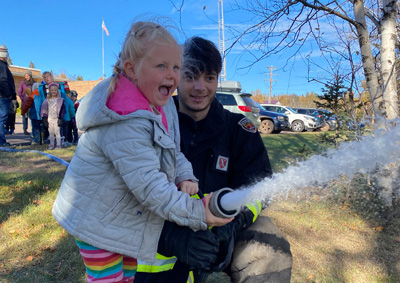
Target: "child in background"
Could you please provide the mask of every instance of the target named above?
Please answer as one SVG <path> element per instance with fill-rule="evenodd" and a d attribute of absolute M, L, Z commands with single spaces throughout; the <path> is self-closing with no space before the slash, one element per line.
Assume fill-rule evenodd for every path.
<path fill-rule="evenodd" d="M 53 217 L 75 238 L 85 264 L 88 282 L 133 282 L 136 271 L 137 259 L 154 262 L 156 258 L 158 240 L 165 220 L 173 221 L 182 226 L 188 226 L 194 230 L 202 230 L 198 241 L 193 241 L 194 249 L 201 245 L 201 241 L 215 242 L 214 249 L 218 249 L 216 238 L 206 227 L 223 225 L 233 220 L 219 218 L 212 215 L 207 207 L 212 195 L 208 195 L 202 200 L 191 198 L 189 194 L 195 194 L 198 190 L 197 180 L 193 174 L 191 165 L 180 151 L 180 140 L 179 127 L 176 109 L 171 97 L 180 80 L 181 50 L 174 38 L 163 26 L 150 22 L 137 22 L 132 25 L 124 43 L 112 77 L 101 82 L 90 92 L 80 104 L 76 119 L 78 128 L 85 132 L 80 138 L 75 154 L 68 168 L 53 207 Z"/>
<path fill-rule="evenodd" d="M 33 83 L 32 90 L 30 88 L 26 88 L 25 91 L 27 98 L 26 103 L 22 107 L 21 111 L 21 115 L 25 115 L 29 112 L 29 118 L 31 119 L 32 131 L 32 135 L 33 139 L 32 141 L 32 145 L 38 145 L 42 144 L 41 135 L 41 131 L 42 119 L 40 116 L 40 108 L 44 99 L 42 100 L 38 89 L 40 85 L 37 83 Z"/>
<path fill-rule="evenodd" d="M 78 103 L 77 98 L 78 94 L 75 90 L 71 90 L 69 94 L 67 94 L 67 97 L 72 100 L 73 110 L 73 115 L 71 115 L 71 121 L 68 122 L 68 126 L 66 140 L 74 145 L 77 145 L 78 141 L 78 130 L 76 126 L 76 121 L 75 117 L 77 109 L 79 105 L 79 101 Z"/>
<path fill-rule="evenodd" d="M 64 141 L 63 145 L 64 147 L 68 147 L 72 145 L 72 135 L 69 131 L 70 125 L 75 117 L 75 110 L 73 101 L 70 98 L 70 92 L 68 92 L 63 96 L 65 103 L 65 113 L 63 119 L 63 125 L 61 131 L 62 136 L 64 137 Z"/>
<path fill-rule="evenodd" d="M 40 115 L 45 126 L 49 131 L 49 138 L 50 142 L 49 149 L 51 150 L 55 148 L 54 142 L 56 138 L 56 147 L 57 149 L 61 148 L 61 140 L 60 127 L 62 127 L 63 119 L 65 112 L 65 108 L 64 99 L 60 97 L 59 89 L 59 85 L 56 83 L 49 83 L 49 93 L 43 103 L 40 110 Z"/>
<path fill-rule="evenodd" d="M 80 102 L 77 99 L 78 95 L 77 91 L 73 90 L 71 92 L 71 98 L 74 103 L 75 113 L 77 112 Z"/>
<path fill-rule="evenodd" d="M 17 93 L 21 101 L 21 110 L 23 109 L 27 101 L 28 98 L 27 91 L 28 88 L 30 92 L 32 91 L 32 87 L 35 82 L 33 78 L 32 72 L 30 70 L 26 70 L 24 74 L 24 79 L 21 83 L 18 89 L 18 93 Z M 25 115 L 20 115 L 22 116 L 23 126 L 23 130 L 25 135 L 29 135 L 28 131 L 28 117 L 29 117 L 28 113 L 23 114 Z"/>

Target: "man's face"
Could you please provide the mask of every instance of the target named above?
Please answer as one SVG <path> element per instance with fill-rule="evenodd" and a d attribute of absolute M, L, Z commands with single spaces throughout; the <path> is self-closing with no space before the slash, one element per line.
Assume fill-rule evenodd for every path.
<path fill-rule="evenodd" d="M 47 84 L 51 84 L 49 83 L 53 82 L 53 78 L 52 75 L 47 73 L 47 74 L 44 75 L 44 80 L 46 83 Z"/>
<path fill-rule="evenodd" d="M 179 85 L 178 90 L 179 99 L 180 105 L 179 111 L 188 115 L 192 117 L 192 119 L 194 115 L 199 119 L 194 120 L 200 120 L 206 117 L 210 108 L 210 106 L 215 97 L 215 95 L 218 85 L 218 74 L 214 73 L 210 74 L 202 73 L 198 76 L 194 77 L 184 74 Z"/>

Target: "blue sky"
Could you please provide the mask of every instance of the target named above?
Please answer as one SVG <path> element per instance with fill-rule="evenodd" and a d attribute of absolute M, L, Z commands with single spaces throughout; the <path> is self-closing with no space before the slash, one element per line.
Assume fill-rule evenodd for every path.
<path fill-rule="evenodd" d="M 174 31 L 179 43 L 184 42 L 185 38 L 196 35 L 204 37 L 218 45 L 218 0 L 185 0 L 181 14 L 177 11 L 173 4 L 179 5 L 181 0 L 149 0 L 145 1 L 127 0 L 100 1 L 52 0 L 28 1 L 2 0 L 3 10 L 0 19 L 0 44 L 6 44 L 14 65 L 28 67 L 31 60 L 40 71 L 53 70 L 55 74 L 63 72 L 70 76 L 82 75 L 85 80 L 96 80 L 102 76 L 102 33 L 101 24 L 103 19 L 109 32 L 109 36 L 104 35 L 104 55 L 105 73 L 108 78 L 112 73 L 112 67 L 121 48 L 125 35 L 129 29 L 132 22 L 137 19 L 148 19 L 152 17 L 167 17 L 175 23 L 178 28 L 182 27 L 183 31 Z M 303 59 L 298 57 L 288 62 L 285 69 L 281 69 L 287 62 L 289 56 L 285 53 L 279 54 L 273 58 L 256 63 L 252 68 L 241 68 L 253 60 L 238 46 L 231 50 L 227 57 L 227 79 L 240 81 L 244 90 L 248 92 L 260 89 L 262 93 L 269 94 L 269 66 L 274 66 L 272 88 L 272 94 L 276 95 L 288 93 L 302 95 L 311 91 L 321 93 L 322 84 L 308 82 L 308 68 Z M 251 15 L 242 11 L 233 11 L 232 6 L 233 0 L 224 0 L 224 6 L 226 47 L 230 45 L 232 38 L 228 26 L 237 29 L 244 28 L 250 23 Z"/>

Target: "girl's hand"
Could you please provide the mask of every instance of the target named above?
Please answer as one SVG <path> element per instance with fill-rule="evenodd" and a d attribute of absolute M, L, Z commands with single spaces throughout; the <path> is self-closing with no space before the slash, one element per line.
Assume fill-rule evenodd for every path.
<path fill-rule="evenodd" d="M 214 227 L 218 226 L 222 226 L 229 223 L 230 222 L 234 219 L 234 217 L 230 218 L 221 218 L 214 215 L 213 215 L 209 209 L 209 204 L 210 200 L 212 197 L 213 193 L 207 194 L 209 195 L 204 196 L 205 203 L 206 221 L 207 225 L 210 226 Z"/>
<path fill-rule="evenodd" d="M 188 193 L 189 195 L 193 195 L 197 194 L 199 190 L 198 183 L 191 181 L 183 181 L 178 184 L 178 186 L 179 190 L 185 193 Z"/>

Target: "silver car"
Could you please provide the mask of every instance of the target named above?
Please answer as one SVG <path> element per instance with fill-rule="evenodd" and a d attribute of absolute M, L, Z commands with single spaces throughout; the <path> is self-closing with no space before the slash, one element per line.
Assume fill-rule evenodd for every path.
<path fill-rule="evenodd" d="M 242 114 L 251 120 L 254 125 L 258 129 L 261 123 L 259 115 L 260 110 L 255 101 L 251 97 L 252 95 L 248 93 L 241 93 L 241 86 L 240 82 L 234 81 L 222 81 L 219 85 L 216 94 L 216 99 L 222 104 L 224 108 L 234 113 L 238 113 Z"/>

